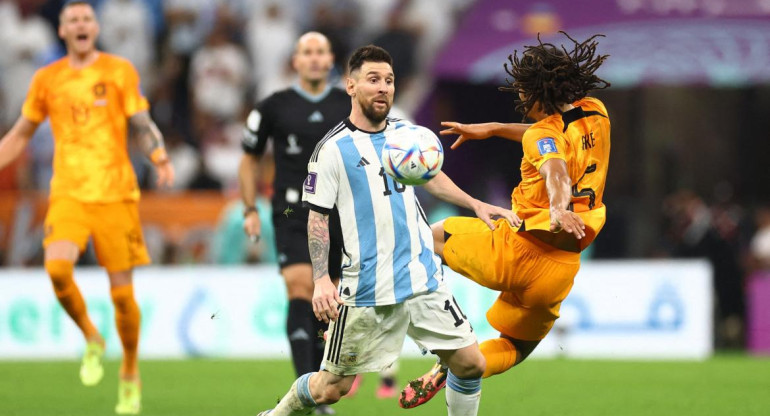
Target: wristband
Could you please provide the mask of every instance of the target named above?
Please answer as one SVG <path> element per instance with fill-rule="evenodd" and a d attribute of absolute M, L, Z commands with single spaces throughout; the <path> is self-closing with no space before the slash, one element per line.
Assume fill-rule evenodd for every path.
<path fill-rule="evenodd" d="M 164 163 L 168 161 L 168 157 L 166 151 L 164 147 L 157 147 L 150 155 L 150 159 L 153 164 L 158 165 Z"/>
<path fill-rule="evenodd" d="M 258 209 L 254 206 L 249 206 L 244 209 L 243 215 L 245 218 L 249 214 L 253 212 L 258 214 Z"/>

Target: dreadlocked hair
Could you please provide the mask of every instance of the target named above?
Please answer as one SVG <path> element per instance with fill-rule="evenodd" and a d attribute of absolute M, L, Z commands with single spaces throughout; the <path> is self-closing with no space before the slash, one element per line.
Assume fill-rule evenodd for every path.
<path fill-rule="evenodd" d="M 595 39 L 605 35 L 597 34 L 582 42 L 578 42 L 563 31 L 559 31 L 574 43 L 574 49 L 569 53 L 562 44 L 558 48 L 550 43 L 543 43 L 538 35 L 538 46 L 526 46 L 520 59 L 517 51 L 508 57 L 509 63 L 504 64 L 505 71 L 513 80 L 506 78 L 507 86 L 499 87 L 499 91 L 522 93 L 526 99 L 517 104 L 516 109 L 526 115 L 534 106 L 536 102 L 540 103 L 543 112 L 549 115 L 560 112 L 559 107 L 564 104 L 570 104 L 585 97 L 590 91 L 609 87 L 610 83 L 593 74 L 609 55 L 596 55 L 598 43 Z"/>

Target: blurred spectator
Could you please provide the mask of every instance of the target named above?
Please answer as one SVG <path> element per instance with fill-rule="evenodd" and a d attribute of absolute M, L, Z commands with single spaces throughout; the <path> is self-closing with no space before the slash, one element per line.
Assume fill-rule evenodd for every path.
<path fill-rule="evenodd" d="M 200 174 L 201 162 L 201 158 L 197 150 L 192 146 L 184 141 L 180 134 L 174 130 L 165 135 L 165 142 L 168 155 L 175 172 L 175 180 L 172 190 L 177 191 L 188 189 L 194 181 Z"/>
<path fill-rule="evenodd" d="M 164 0 L 164 12 L 167 24 L 167 28 L 163 51 L 163 61 L 161 66 L 162 88 L 161 94 L 166 101 L 168 112 L 168 122 L 184 136 L 186 141 L 193 143 L 195 142 L 191 126 L 191 115 L 189 87 L 190 58 L 194 51 L 202 45 L 216 23 L 217 11 L 215 0 Z"/>
<path fill-rule="evenodd" d="M 249 64 L 246 54 L 239 46 L 230 42 L 226 26 L 219 24 L 210 34 L 204 46 L 195 52 L 191 62 L 190 79 L 196 114 L 201 113 L 205 116 L 228 121 L 233 120 L 240 116 L 244 107 L 245 93 L 249 84 L 248 80 Z"/>
<path fill-rule="evenodd" d="M 214 26 L 216 19 L 217 9 L 215 0 L 166 0 L 164 6 L 168 26 L 169 46 L 173 54 L 183 56 L 190 56 L 197 48 L 201 46 Z"/>
<path fill-rule="evenodd" d="M 396 96 L 406 88 L 415 72 L 415 45 L 418 39 L 416 30 L 406 25 L 404 13 L 404 8 L 400 6 L 407 3 L 400 1 L 398 7 L 393 9 L 386 20 L 387 24 L 384 31 L 370 42 L 387 50 L 393 58 L 393 70 L 396 75 L 395 80 Z"/>
<path fill-rule="evenodd" d="M 358 9 L 364 11 L 359 17 L 359 27 L 362 32 L 361 35 L 366 39 L 370 39 L 374 38 L 386 30 L 390 23 L 389 19 L 384 19 L 383 16 L 392 16 L 393 9 L 400 3 L 404 3 L 404 0 L 354 0 L 357 4 Z"/>
<path fill-rule="evenodd" d="M 670 253 L 673 257 L 690 258 L 704 257 L 710 261 L 714 274 L 714 287 L 717 299 L 717 347 L 738 347 L 743 345 L 743 325 L 745 313 L 743 285 L 744 271 L 741 266 L 738 239 L 737 224 L 741 221 L 734 219 L 730 220 L 732 224 L 727 224 L 727 218 L 721 209 L 712 209 L 698 196 L 693 191 L 683 190 L 668 196 L 664 202 L 664 213 L 668 222 L 668 228 L 666 232 Z"/>
<path fill-rule="evenodd" d="M 101 47 L 107 52 L 115 54 L 127 59 L 136 67 L 142 81 L 145 92 L 152 88 L 155 73 L 152 69 L 154 58 L 155 34 L 150 9 L 143 0 L 103 0 L 99 9 L 99 18 L 101 31 L 99 39 Z"/>
<path fill-rule="evenodd" d="M 750 242 L 750 251 L 753 269 L 770 270 L 770 207 L 766 206 L 758 209 L 755 215 L 755 221 L 757 226 L 757 230 Z"/>
<path fill-rule="evenodd" d="M 276 0 L 271 0 L 265 4 L 256 6 L 247 24 L 246 35 L 246 40 L 253 63 L 254 82 L 256 83 L 256 101 L 261 100 L 276 91 L 288 87 L 292 81 L 289 64 L 295 41 L 298 34 L 298 28 L 286 6 Z"/>
<path fill-rule="evenodd" d="M 238 121 L 232 121 L 225 124 L 220 127 L 216 126 L 208 130 L 207 134 L 203 138 L 203 146 L 202 151 L 204 159 L 205 165 L 210 173 L 222 186 L 226 190 L 232 190 L 237 189 L 238 169 L 233 167 L 238 167 L 243 152 L 241 146 L 241 140 L 243 132 L 243 124 Z"/>
<path fill-rule="evenodd" d="M 455 24 L 455 13 L 467 4 L 468 0 L 405 0 L 402 24 L 422 29 L 417 47 L 418 68 L 427 70 L 437 53 L 451 34 Z"/>
<path fill-rule="evenodd" d="M 29 0 L 21 2 L 6 1 L 0 2 L 0 44 L 3 48 L 3 52 L 0 56 L 0 82 L 2 89 L 2 105 L 0 105 L 0 126 L 10 126 L 19 115 L 28 87 L 33 75 L 38 68 L 55 57 L 58 46 L 54 32 L 48 23 L 36 13 L 45 0 Z"/>
<path fill-rule="evenodd" d="M 312 29 L 325 35 L 332 45 L 335 61 L 335 68 L 330 76 L 332 83 L 340 76 L 346 72 L 347 61 L 353 49 L 358 47 L 361 42 L 356 35 L 358 30 L 363 30 L 359 17 L 357 5 L 351 0 L 331 1 L 326 0 L 317 2 L 312 12 L 314 17 L 314 25 Z"/>

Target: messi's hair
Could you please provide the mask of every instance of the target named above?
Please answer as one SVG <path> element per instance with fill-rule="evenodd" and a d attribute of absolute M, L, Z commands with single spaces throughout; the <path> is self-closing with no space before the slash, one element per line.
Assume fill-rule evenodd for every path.
<path fill-rule="evenodd" d="M 582 42 L 576 41 L 565 32 L 559 31 L 575 45 L 571 53 L 562 45 L 557 47 L 550 43 L 543 43 L 538 35 L 538 45 L 525 47 L 520 59 L 516 50 L 508 57 L 509 63 L 504 64 L 505 71 L 512 79 L 505 78 L 508 86 L 500 87 L 501 92 L 523 93 L 525 100 L 517 104 L 516 109 L 526 115 L 532 109 L 536 102 L 540 103 L 543 112 L 549 115 L 559 112 L 559 106 L 572 103 L 585 97 L 590 91 L 609 87 L 610 83 L 593 74 L 609 55 L 600 55 L 596 53 L 598 42 L 594 39 L 605 36 L 599 33 Z"/>
<path fill-rule="evenodd" d="M 360 69 L 365 62 L 383 62 L 392 66 L 392 57 L 386 50 L 380 47 L 371 44 L 359 48 L 353 52 L 348 62 L 348 73 L 351 73 L 356 70 Z"/>

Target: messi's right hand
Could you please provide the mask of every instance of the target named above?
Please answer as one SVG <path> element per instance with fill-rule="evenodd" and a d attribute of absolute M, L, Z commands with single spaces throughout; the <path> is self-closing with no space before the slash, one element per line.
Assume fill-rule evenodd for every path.
<path fill-rule="evenodd" d="M 315 287 L 312 302 L 314 314 L 318 320 L 323 320 L 326 324 L 331 320 L 336 320 L 339 314 L 338 306 L 345 303 L 340 297 L 337 288 L 331 280 L 328 274 L 314 281 Z"/>

